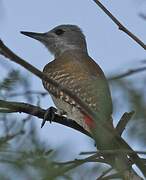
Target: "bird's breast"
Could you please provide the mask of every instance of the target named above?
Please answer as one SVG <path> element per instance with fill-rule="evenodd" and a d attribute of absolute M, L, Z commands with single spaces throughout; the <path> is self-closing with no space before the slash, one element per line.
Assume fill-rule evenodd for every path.
<path fill-rule="evenodd" d="M 68 119 L 72 119 L 73 120 L 86 130 L 89 132 L 90 132 L 90 125 L 91 125 L 90 121 L 91 123 L 90 119 L 88 119 L 86 115 L 81 112 L 78 108 L 66 102 L 61 99 L 57 98 L 52 95 L 51 96 L 53 101 L 55 105 L 58 109 L 60 114 L 62 114 L 62 112 L 66 115 Z"/>

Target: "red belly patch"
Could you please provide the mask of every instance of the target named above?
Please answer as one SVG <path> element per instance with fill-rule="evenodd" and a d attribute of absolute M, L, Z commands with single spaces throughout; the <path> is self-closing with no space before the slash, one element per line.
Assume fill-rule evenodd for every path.
<path fill-rule="evenodd" d="M 84 117 L 84 121 L 86 125 L 90 128 L 95 128 L 96 126 L 95 122 L 88 116 L 86 114 Z"/>

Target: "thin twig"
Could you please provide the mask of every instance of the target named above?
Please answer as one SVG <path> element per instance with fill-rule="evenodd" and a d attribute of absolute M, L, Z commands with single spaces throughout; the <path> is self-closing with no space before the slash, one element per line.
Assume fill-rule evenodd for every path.
<path fill-rule="evenodd" d="M 70 170 L 82 165 L 83 164 L 89 161 L 89 162 L 93 160 L 95 156 L 96 155 L 91 155 L 93 156 L 88 157 L 83 160 L 75 160 L 71 162 L 71 161 L 67 163 L 68 162 L 59 162 L 61 163 L 57 162 L 53 162 L 54 165 L 62 165 L 60 169 L 60 172 L 57 171 L 57 175 L 59 175 L 61 173 L 62 174 Z"/>
<path fill-rule="evenodd" d="M 134 154 L 132 153 L 136 152 L 134 153 L 146 155 L 146 151 L 135 151 L 133 152 L 132 150 L 123 149 L 120 149 L 116 150 L 106 150 L 94 151 L 86 152 L 82 152 L 78 155 L 86 155 L 93 154 L 97 154 L 97 156 L 103 156 L 108 154 L 112 154 L 110 155 L 115 154 L 128 154 L 126 153 L 130 154 Z"/>
<path fill-rule="evenodd" d="M 54 162 L 54 164 L 59 165 L 67 165 L 77 163 L 83 163 L 81 164 L 85 163 L 94 162 L 102 163 L 106 163 L 108 162 L 104 159 L 100 158 L 93 159 L 95 158 L 91 159 L 93 158 L 89 159 L 76 159 L 71 161 L 61 162 Z"/>
<path fill-rule="evenodd" d="M 114 180 L 121 178 L 119 179 L 130 180 L 144 180 L 144 179 L 140 177 L 135 174 L 134 174 L 131 172 L 125 172 L 124 170 L 122 171 L 118 171 L 120 172 L 116 173 L 103 177 L 99 179 L 96 180 L 107 180 L 116 179 Z"/>
<path fill-rule="evenodd" d="M 12 97 L 23 96 L 32 94 L 35 95 L 45 96 L 49 94 L 46 92 L 40 91 L 30 90 L 26 90 L 28 91 L 17 93 L 11 93 L 6 96 L 8 97 Z"/>
<path fill-rule="evenodd" d="M 126 126 L 134 114 L 136 112 L 134 111 L 130 112 L 129 113 L 127 112 L 124 113 L 117 125 L 116 129 L 120 135 L 121 136 L 126 127 Z"/>
<path fill-rule="evenodd" d="M 93 154 L 93 155 L 88 157 L 84 159 L 76 159 L 71 161 L 61 162 L 59 164 L 65 165 L 74 163 L 79 162 L 107 162 L 106 159 L 107 155 L 125 154 L 130 154 L 128 155 L 136 153 L 141 154 L 146 154 L 146 151 L 134 151 L 134 152 L 131 150 L 121 149 L 117 149 L 119 150 L 102 150 L 98 151 L 86 152 L 81 152 L 80 155 L 86 155 Z"/>
<path fill-rule="evenodd" d="M 76 159 L 71 161 L 61 162 L 53 162 L 57 165 L 63 165 L 76 164 L 80 164 L 80 165 L 87 162 L 98 162 L 98 160 L 101 162 L 101 161 L 104 162 L 105 162 L 105 160 L 100 158 L 99 156 L 99 159 L 98 159 L 97 158 L 97 154 L 95 154 L 93 155 L 83 159 Z"/>
<path fill-rule="evenodd" d="M 111 171 L 113 170 L 112 166 L 111 168 L 109 168 L 102 173 L 96 180 L 100 180 L 105 176 Z"/>
<path fill-rule="evenodd" d="M 128 35 L 130 36 L 128 37 L 130 37 L 142 47 L 146 50 L 146 46 L 144 42 L 142 41 L 135 35 L 131 32 L 123 25 L 122 24 L 108 9 L 98 0 L 93 0 L 109 17 L 109 18 L 120 28 L 118 29 L 124 32 Z"/>
<path fill-rule="evenodd" d="M 100 178 L 97 178 L 97 180 L 105 180 L 118 179 L 120 178 L 121 180 L 121 178 L 124 179 L 125 179 L 123 175 L 124 171 L 120 172 L 117 173 L 113 174 L 112 174 L 108 176 Z"/>
<path fill-rule="evenodd" d="M 146 67 L 139 67 L 141 68 L 132 69 L 127 71 L 127 72 L 115 75 L 112 76 L 107 79 L 110 81 L 111 81 L 123 78 L 129 76 L 131 76 L 132 75 L 146 70 Z"/>

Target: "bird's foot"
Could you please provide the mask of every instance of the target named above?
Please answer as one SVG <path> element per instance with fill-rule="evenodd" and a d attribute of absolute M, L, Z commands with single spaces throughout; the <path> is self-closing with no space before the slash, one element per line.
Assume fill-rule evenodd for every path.
<path fill-rule="evenodd" d="M 55 116 L 55 114 L 57 111 L 57 109 L 53 107 L 51 107 L 47 109 L 45 113 L 44 118 L 41 124 L 41 129 L 45 124 L 46 122 L 49 118 L 50 124 L 52 122 Z"/>

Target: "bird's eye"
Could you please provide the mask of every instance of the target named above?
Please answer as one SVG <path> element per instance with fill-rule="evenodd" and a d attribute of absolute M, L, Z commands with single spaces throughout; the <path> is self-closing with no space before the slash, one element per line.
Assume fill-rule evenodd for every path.
<path fill-rule="evenodd" d="M 65 31 L 61 29 L 57 29 L 56 31 L 55 29 L 55 34 L 58 35 L 62 35 Z"/>

